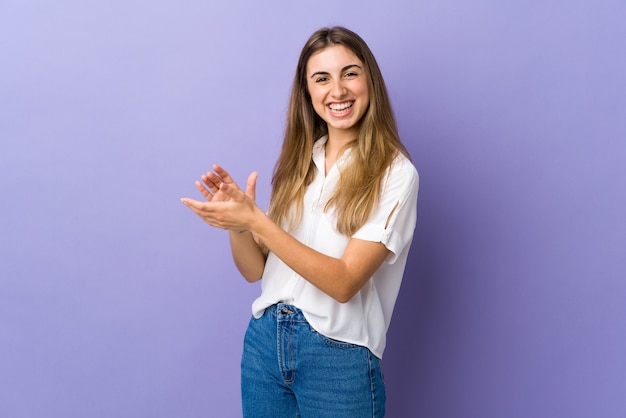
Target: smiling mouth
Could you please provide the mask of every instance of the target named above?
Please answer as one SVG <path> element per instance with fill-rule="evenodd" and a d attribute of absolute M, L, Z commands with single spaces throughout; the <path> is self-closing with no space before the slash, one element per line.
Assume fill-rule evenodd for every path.
<path fill-rule="evenodd" d="M 355 101 L 347 101 L 349 102 L 337 103 L 332 103 L 328 105 L 329 109 L 334 112 L 343 112 L 349 109 L 353 106 L 354 102 Z"/>

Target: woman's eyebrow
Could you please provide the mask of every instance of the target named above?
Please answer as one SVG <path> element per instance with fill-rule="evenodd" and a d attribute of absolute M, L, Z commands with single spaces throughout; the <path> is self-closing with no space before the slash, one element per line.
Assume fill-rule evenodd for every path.
<path fill-rule="evenodd" d="M 354 67 L 355 67 L 362 70 L 362 67 L 359 65 L 355 64 L 351 64 L 346 66 L 341 69 L 341 72 L 344 72 Z M 328 75 L 331 73 L 324 71 L 317 71 L 310 76 L 310 78 L 312 78 L 319 75 Z"/>

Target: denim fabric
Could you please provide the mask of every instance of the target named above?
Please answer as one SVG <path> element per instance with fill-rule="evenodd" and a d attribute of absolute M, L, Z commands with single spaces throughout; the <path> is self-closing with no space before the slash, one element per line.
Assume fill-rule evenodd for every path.
<path fill-rule="evenodd" d="M 326 417 L 341 418 L 375 418 L 384 417 L 386 395 L 379 359 L 364 347 L 327 338 L 312 329 L 299 309 L 290 305 L 280 303 L 269 307 L 260 319 L 252 318 L 245 336 L 242 360 L 242 392 L 243 414 L 244 418 L 322 418 Z"/>

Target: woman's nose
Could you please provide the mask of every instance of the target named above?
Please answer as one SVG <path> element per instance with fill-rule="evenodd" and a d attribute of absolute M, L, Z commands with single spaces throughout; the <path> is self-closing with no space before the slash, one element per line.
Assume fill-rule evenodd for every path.
<path fill-rule="evenodd" d="M 333 96 L 338 97 L 338 98 L 344 96 L 346 92 L 346 88 L 345 87 L 341 81 L 336 81 L 335 83 L 334 81 L 332 88 L 332 92 Z"/>

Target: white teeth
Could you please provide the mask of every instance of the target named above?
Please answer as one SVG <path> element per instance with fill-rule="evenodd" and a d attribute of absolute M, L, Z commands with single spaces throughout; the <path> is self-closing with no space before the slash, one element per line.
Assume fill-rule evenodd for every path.
<path fill-rule="evenodd" d="M 330 109 L 334 111 L 341 111 L 349 108 L 352 106 L 353 102 L 347 102 L 343 103 L 337 104 L 334 103 L 329 105 Z"/>

